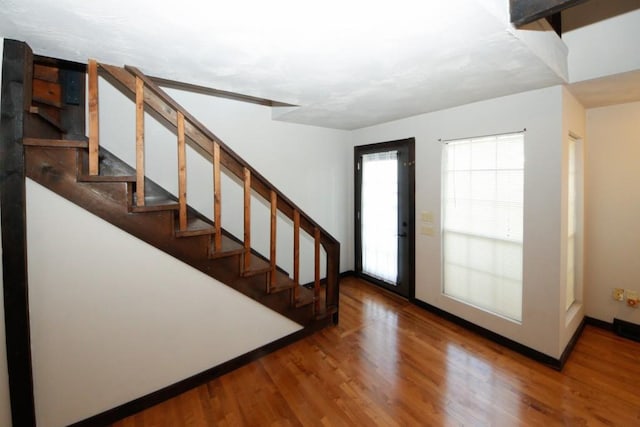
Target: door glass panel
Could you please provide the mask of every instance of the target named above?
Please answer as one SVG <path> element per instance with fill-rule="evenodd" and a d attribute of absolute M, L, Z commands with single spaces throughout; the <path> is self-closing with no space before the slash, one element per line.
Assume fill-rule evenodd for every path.
<path fill-rule="evenodd" d="M 398 278 L 398 151 L 390 151 L 362 155 L 361 221 L 362 227 L 362 272 L 395 285 Z"/>

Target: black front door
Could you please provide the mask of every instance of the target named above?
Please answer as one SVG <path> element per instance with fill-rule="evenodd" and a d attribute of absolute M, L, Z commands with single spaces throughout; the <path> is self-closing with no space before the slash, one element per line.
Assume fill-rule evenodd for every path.
<path fill-rule="evenodd" d="M 414 199 L 415 177 L 415 140 L 412 138 L 403 140 L 355 147 L 355 192 L 356 272 L 370 281 L 408 298 L 414 297 L 414 282 L 415 214 Z"/>

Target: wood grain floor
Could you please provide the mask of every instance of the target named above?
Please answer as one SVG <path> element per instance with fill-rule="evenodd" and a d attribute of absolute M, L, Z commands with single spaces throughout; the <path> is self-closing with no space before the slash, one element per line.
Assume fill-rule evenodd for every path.
<path fill-rule="evenodd" d="M 116 423 L 112 427 L 183 426 L 404 426 L 640 426 L 640 343 L 630 341 L 603 330 L 587 326 L 562 372 L 557 372 L 467 331 L 405 301 L 354 278 L 341 281 L 340 323 L 171 400 Z"/>

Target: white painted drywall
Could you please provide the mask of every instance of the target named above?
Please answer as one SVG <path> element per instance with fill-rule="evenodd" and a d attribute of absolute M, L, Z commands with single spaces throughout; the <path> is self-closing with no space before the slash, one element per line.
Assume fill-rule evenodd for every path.
<path fill-rule="evenodd" d="M 637 259 L 640 248 L 640 201 L 638 186 L 640 179 L 640 102 L 636 102 L 586 110 L 588 143 L 586 178 L 587 198 L 585 207 L 586 213 L 586 223 L 585 302 L 587 315 L 607 322 L 617 318 L 640 324 L 640 309 L 634 309 L 613 300 L 611 294 L 612 288 L 617 287 L 640 291 L 640 264 Z"/>
<path fill-rule="evenodd" d="M 640 69 L 640 56 L 638 52 L 638 40 L 640 40 L 640 11 L 637 0 L 591 0 L 563 12 L 563 27 L 571 29 L 564 32 L 562 37 L 569 50 L 568 62 L 570 82 L 576 82 Z M 610 16 L 591 24 L 594 16 Z"/>
<path fill-rule="evenodd" d="M 349 174 L 352 156 L 351 133 L 345 131 L 274 121 L 270 107 L 175 90 L 166 90 L 176 100 L 294 202 L 341 243 L 341 271 L 353 269 L 352 225 L 353 219 L 351 213 L 353 176 Z M 134 105 L 105 81 L 100 81 L 100 116 L 101 144 L 132 165 L 135 161 L 135 116 Z M 145 124 L 146 174 L 172 193 L 177 194 L 176 137 L 150 117 L 146 117 Z M 188 203 L 212 219 L 212 164 L 189 148 L 187 158 Z M 223 174 L 222 191 L 222 226 L 239 238 L 243 237 L 242 188 L 239 182 L 226 178 Z M 265 256 L 269 254 L 269 208 L 255 197 L 252 201 L 252 246 Z M 278 225 L 278 264 L 292 275 L 293 241 L 290 221 L 280 218 Z M 310 237 L 303 233 L 301 245 L 301 283 L 313 280 L 313 249 Z"/>
<path fill-rule="evenodd" d="M 562 148 L 561 202 L 561 264 L 559 290 L 558 298 L 560 302 L 558 315 L 560 332 L 559 340 L 559 346 L 562 351 L 580 325 L 584 317 L 583 259 L 578 256 L 580 249 L 576 250 L 576 302 L 567 310 L 565 309 L 566 291 L 567 239 L 563 236 L 567 236 L 568 208 L 568 141 L 570 136 L 577 140 L 576 161 L 584 163 L 584 153 L 586 146 L 586 121 L 585 110 L 579 102 L 564 86 L 562 92 L 562 130 L 560 143 Z M 577 226 L 584 224 L 583 196 L 584 192 L 583 180 L 577 179 L 577 193 L 578 197 L 576 202 Z M 579 227 L 576 233 L 576 247 L 584 247 L 584 227 L 581 231 Z M 584 164 L 582 168 L 578 167 L 578 170 L 584 170 Z"/>
<path fill-rule="evenodd" d="M 416 137 L 416 298 L 551 356 L 559 357 L 559 290 L 561 269 L 560 256 L 561 207 L 562 113 L 562 87 L 558 86 L 476 103 L 354 131 L 354 140 L 357 145 L 380 142 L 410 137 Z M 419 220 L 421 211 L 433 211 L 435 228 L 439 231 L 441 222 L 441 145 L 438 140 L 517 131 L 527 129 L 525 137 L 524 265 L 523 322 L 519 324 L 468 306 L 444 296 L 441 291 L 441 243 L 438 231 L 434 237 L 419 234 L 420 227 Z"/>
<path fill-rule="evenodd" d="M 2 263 L 0 263 L 0 425 L 5 426 L 11 426 L 11 419 L 10 398 L 8 382 L 8 377 L 6 351 L 4 312 L 3 285 L 3 280 Z M 0 58 L 3 58 L 4 39 L 0 36 Z M 2 78 L 2 67 L 0 63 L 0 82 Z M 2 246 L 0 242 L 0 258 L 2 254 Z M 0 103 L 1 101 L 1 91 L 0 93 Z"/>
<path fill-rule="evenodd" d="M 96 414 L 186 378 L 300 329 L 298 325 L 190 267 L 120 230 L 30 180 L 27 180 L 27 205 L 31 330 L 36 412 L 39 427 L 63 426 Z"/>

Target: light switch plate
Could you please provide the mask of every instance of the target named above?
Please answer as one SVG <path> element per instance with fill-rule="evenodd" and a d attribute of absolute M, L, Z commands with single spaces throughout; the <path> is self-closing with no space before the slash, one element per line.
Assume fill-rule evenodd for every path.
<path fill-rule="evenodd" d="M 422 212 L 421 213 L 421 221 L 424 222 L 433 222 L 433 212 L 431 211 L 424 211 Z"/>

